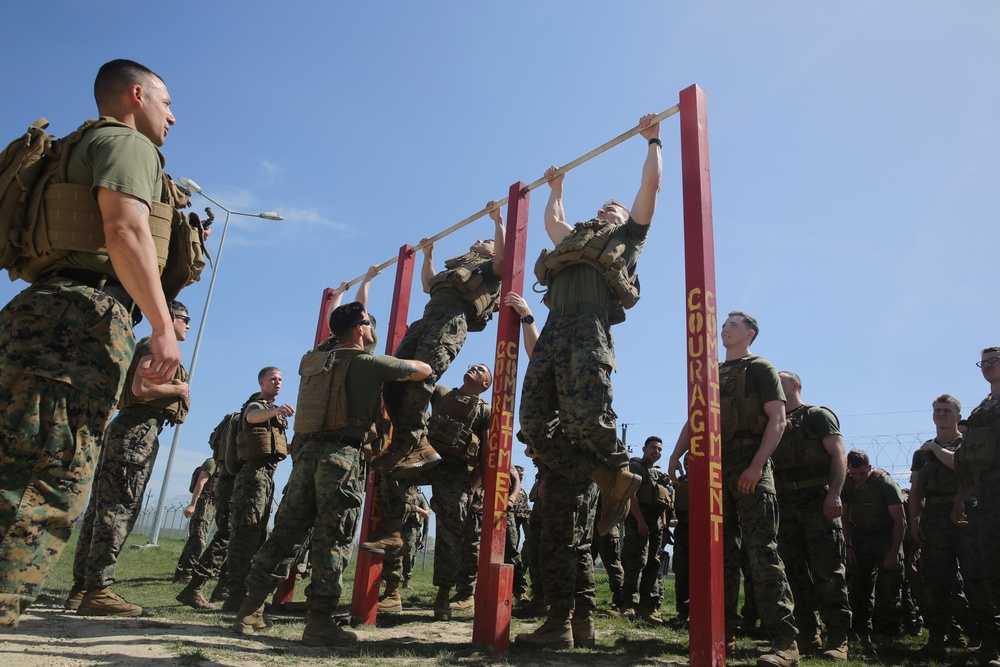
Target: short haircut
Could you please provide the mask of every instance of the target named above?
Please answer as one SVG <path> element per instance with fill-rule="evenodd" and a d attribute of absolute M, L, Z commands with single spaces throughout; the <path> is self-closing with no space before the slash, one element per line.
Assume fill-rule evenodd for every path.
<path fill-rule="evenodd" d="M 618 206 L 625 211 L 627 217 L 631 217 L 630 210 L 625 205 L 618 201 L 614 199 L 609 199 L 603 204 L 602 208 L 606 208 L 610 205 Z"/>
<path fill-rule="evenodd" d="M 329 325 L 332 335 L 339 337 L 352 328 L 359 325 L 366 317 L 366 312 L 364 307 L 358 300 L 350 303 L 342 305 L 332 311 L 329 317 Z"/>
<path fill-rule="evenodd" d="M 182 303 L 176 300 L 170 302 L 170 308 L 171 314 L 175 317 L 182 314 L 188 314 L 189 312 L 187 307 Z"/>
<path fill-rule="evenodd" d="M 150 69 L 134 61 L 125 59 L 117 59 L 106 63 L 101 67 L 96 77 L 94 85 L 94 94 L 98 107 L 113 101 L 126 92 L 135 84 L 145 84 L 151 76 L 163 82 L 162 78 Z"/>
<path fill-rule="evenodd" d="M 798 385 L 801 390 L 802 386 L 802 382 L 800 377 L 795 373 L 790 371 L 782 370 L 784 371 L 779 371 L 779 375 L 786 375 L 792 378 L 794 382 Z"/>
<path fill-rule="evenodd" d="M 857 468 L 870 465 L 869 457 L 865 451 L 858 449 L 852 449 L 847 455 L 847 463 L 849 468 Z"/>
<path fill-rule="evenodd" d="M 938 397 L 932 402 L 932 407 L 939 403 L 943 403 L 952 405 L 955 409 L 957 414 L 961 414 L 961 403 L 954 397 L 948 394 L 943 394 Z"/>
<path fill-rule="evenodd" d="M 663 439 L 657 436 L 648 436 L 644 442 L 643 449 L 647 446 L 652 442 L 657 442 L 663 445 Z"/>
<path fill-rule="evenodd" d="M 281 373 L 280 369 L 274 366 L 266 366 L 259 371 L 258 376 L 258 381 L 263 380 L 265 376 L 272 372 Z"/>
<path fill-rule="evenodd" d="M 737 317 L 742 318 L 744 326 L 750 329 L 755 333 L 750 343 L 751 344 L 756 341 L 759 336 L 759 326 L 757 320 L 747 313 L 740 311 L 731 311 L 728 315 L 728 317 Z"/>
<path fill-rule="evenodd" d="M 994 352 L 1000 352 L 1000 347 L 996 346 L 992 346 L 994 347 L 988 347 L 982 350 L 980 354 L 984 354 Z"/>

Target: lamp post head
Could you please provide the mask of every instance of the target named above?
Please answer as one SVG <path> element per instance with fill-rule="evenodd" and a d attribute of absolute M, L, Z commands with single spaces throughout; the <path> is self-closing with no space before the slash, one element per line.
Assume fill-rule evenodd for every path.
<path fill-rule="evenodd" d="M 195 182 L 187 178 L 181 177 L 176 180 L 181 184 L 181 185 L 195 193 L 202 194 L 202 188 Z"/>
<path fill-rule="evenodd" d="M 279 214 L 275 212 L 263 212 L 257 215 L 263 219 L 277 221 L 281 221 L 285 218 Z"/>

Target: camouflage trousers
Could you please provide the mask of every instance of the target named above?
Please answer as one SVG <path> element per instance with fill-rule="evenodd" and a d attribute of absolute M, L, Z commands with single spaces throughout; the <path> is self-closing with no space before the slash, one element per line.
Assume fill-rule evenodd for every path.
<path fill-rule="evenodd" d="M 524 565 L 519 548 L 519 533 L 515 516 L 512 509 L 509 509 L 507 515 L 507 524 L 504 555 L 504 562 L 513 565 L 513 579 L 512 592 L 515 600 L 526 594 L 527 588 Z"/>
<path fill-rule="evenodd" d="M 849 595 L 852 612 L 852 630 L 856 633 L 873 631 L 873 621 L 891 632 L 898 632 L 901 621 L 901 597 L 903 564 L 901 547 L 897 556 L 897 566 L 894 570 L 885 569 L 882 564 L 891 545 L 891 531 L 864 531 L 854 527 L 852 534 L 852 550 L 856 559 L 856 564 L 847 564 Z"/>
<path fill-rule="evenodd" d="M 479 559 L 483 521 L 483 510 L 481 506 L 473 505 L 468 512 L 463 527 L 461 541 L 459 547 L 460 562 L 455 582 L 456 593 L 463 595 L 469 595 L 474 594 L 478 577 Z"/>
<path fill-rule="evenodd" d="M 687 520 L 679 520 L 673 531 L 674 541 L 672 553 L 673 557 L 672 567 L 675 577 L 675 603 L 678 616 L 688 619 L 690 610 L 690 526 Z"/>
<path fill-rule="evenodd" d="M 175 570 L 175 576 L 192 575 L 201 556 L 207 544 L 216 513 L 215 493 L 202 493 L 199 497 L 192 515 L 189 521 L 188 532 L 188 538 Z"/>
<path fill-rule="evenodd" d="M 978 500 L 978 538 L 979 552 L 983 558 L 982 574 L 986 589 L 990 595 L 990 616 L 980 619 L 980 626 L 984 632 L 1000 641 L 1000 617 L 996 616 L 1000 609 L 1000 569 L 994 565 L 986 567 L 989 562 L 987 555 L 1000 554 L 1000 475 L 993 471 L 982 474 L 976 493 Z"/>
<path fill-rule="evenodd" d="M 778 515 L 778 503 L 775 491 L 772 463 L 768 459 L 753 494 L 745 495 L 738 491 L 738 479 L 753 458 L 756 448 L 745 445 L 735 451 L 723 452 L 723 538 L 726 632 L 734 634 L 739 625 L 738 599 L 741 573 L 741 549 L 744 542 L 747 549 L 755 599 L 763 628 L 775 637 L 795 637 L 797 633 L 794 619 L 792 594 L 777 547 Z"/>
<path fill-rule="evenodd" d="M 828 492 L 828 486 L 819 486 L 795 490 L 778 489 L 780 520 L 778 532 L 778 547 L 795 601 L 795 615 L 801 634 L 805 637 L 812 636 L 818 626 L 817 613 L 829 631 L 848 633 L 851 628 L 851 613 L 847 590 L 845 543 L 840 519 L 827 519 L 824 514 L 824 501 Z"/>
<path fill-rule="evenodd" d="M 433 584 L 437 587 L 452 587 L 456 585 L 462 561 L 463 536 L 472 481 L 472 472 L 466 464 L 454 458 L 444 457 L 438 465 L 428 470 L 421 470 L 407 477 L 406 484 L 415 485 L 430 485 L 432 489 L 431 506 L 434 512 L 435 532 Z M 383 518 L 402 518 L 405 510 L 406 485 L 382 476 L 381 481 Z"/>
<path fill-rule="evenodd" d="M 616 415 L 612 408 L 611 373 L 615 365 L 612 333 L 606 321 L 598 316 L 577 314 L 548 318 L 528 365 L 523 387 L 519 418 L 525 436 L 538 454 L 539 460 L 552 470 L 572 479 L 585 480 L 597 464 L 604 463 L 613 468 L 628 466 L 628 453 L 617 437 Z"/>
<path fill-rule="evenodd" d="M 273 531 L 254 557 L 251 570 L 246 579 L 247 590 L 269 596 L 281 581 L 287 578 L 292 562 L 312 529 L 311 555 L 312 577 L 305 591 L 309 609 L 325 612 L 335 611 L 343 592 L 343 573 L 349 563 L 354 538 L 360 521 L 365 475 L 360 450 L 355 446 L 343 443 L 334 431 L 295 436 L 303 441 L 295 456 L 286 491 L 277 512 Z"/>
<path fill-rule="evenodd" d="M 593 540 L 593 528 L 598 494 L 596 485 L 589 480 L 575 480 L 551 471 L 545 479 L 544 493 L 535 506 L 542 505 L 539 552 L 545 555 L 541 564 L 541 572 L 545 602 L 554 609 L 576 609 L 583 613 L 593 610 L 596 606 L 594 570 L 590 547 Z"/>
<path fill-rule="evenodd" d="M 392 582 L 397 583 L 409 581 L 412 577 L 412 572 L 419 550 L 418 548 L 423 527 L 416 521 L 406 520 L 403 524 L 401 534 L 405 546 L 402 551 L 384 554 L 382 566 L 382 581 L 386 583 Z"/>
<path fill-rule="evenodd" d="M 108 295 L 60 278 L 37 283 L 13 298 L 0 314 L 0 627 L 16 627 L 21 612 L 37 597 L 50 568 L 56 563 L 85 504 L 99 455 L 100 441 L 115 406 L 136 344 L 126 309 Z"/>
<path fill-rule="evenodd" d="M 621 524 L 616 524 L 607 535 L 601 536 L 594 530 L 591 550 L 592 560 L 596 561 L 597 557 L 600 556 L 609 581 L 609 588 L 612 595 L 612 604 L 619 607 L 625 604 L 622 596 L 622 592 L 625 574 L 622 562 L 622 529 Z M 599 516 L 601 509 L 601 503 L 599 498 L 596 513 Z"/>
<path fill-rule="evenodd" d="M 626 605 L 637 605 L 643 609 L 658 610 L 663 600 L 662 581 L 660 577 L 661 546 L 664 527 L 660 516 L 643 511 L 648 529 L 647 535 L 643 536 L 639 534 L 637 520 L 629 513 L 624 520 L 624 540 L 622 546 L 622 564 L 624 572 L 622 599 Z"/>
<path fill-rule="evenodd" d="M 422 381 L 408 382 L 390 382 L 385 384 L 383 391 L 386 410 L 393 424 L 392 448 L 402 447 L 408 450 L 416 446 L 426 432 L 427 411 L 435 386 L 460 351 L 467 337 L 467 323 L 465 313 L 448 312 L 426 314 L 411 325 L 394 353 L 396 358 L 423 361 L 433 368 L 433 373 Z"/>
<path fill-rule="evenodd" d="M 163 418 L 157 412 L 141 406 L 128 406 L 119 412 L 107 428 L 89 502 L 75 552 L 73 571 L 74 585 L 90 589 L 102 588 L 113 584 L 118 557 L 125 542 L 134 527 L 143 503 L 143 495 L 151 474 L 159 446 L 158 435 L 163 425 Z"/>
<path fill-rule="evenodd" d="M 224 580 L 221 572 L 228 556 L 228 549 L 231 532 L 230 515 L 233 487 L 236 477 L 220 471 L 215 488 L 215 518 L 216 532 L 201 554 L 193 568 L 192 575 L 206 581 L 217 576 Z"/>
<path fill-rule="evenodd" d="M 274 495 L 274 484 L 273 477 L 277 464 L 271 459 L 257 459 L 246 462 L 235 477 L 230 512 L 230 538 L 227 556 L 227 585 L 231 595 L 242 596 L 246 590 L 244 582 L 250 571 L 251 563 L 258 549 L 267 537 L 267 531 Z"/>
<path fill-rule="evenodd" d="M 522 554 L 528 574 L 532 599 L 544 599 L 544 592 L 542 581 L 542 570 L 540 549 L 541 529 L 543 521 L 541 498 L 533 503 L 530 517 L 526 526 L 524 543 Z"/>
<path fill-rule="evenodd" d="M 952 502 L 928 503 L 921 512 L 920 523 L 925 540 L 921 550 L 921 564 L 926 592 L 926 599 L 930 602 L 923 611 L 924 621 L 929 631 L 943 635 L 948 633 L 953 616 L 958 617 L 967 632 L 980 636 L 987 634 L 995 636 L 996 626 L 989 620 L 996 616 L 983 577 L 978 541 L 977 508 L 967 503 L 966 513 L 970 520 L 970 526 L 957 526 L 950 521 Z M 964 618 L 961 608 L 955 613 L 955 605 L 946 603 L 955 600 L 952 594 L 959 568 L 971 618 Z"/>

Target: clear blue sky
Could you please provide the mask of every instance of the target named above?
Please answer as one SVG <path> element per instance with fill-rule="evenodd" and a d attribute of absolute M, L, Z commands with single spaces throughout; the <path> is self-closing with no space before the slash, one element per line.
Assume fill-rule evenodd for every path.
<path fill-rule="evenodd" d="M 280 211 L 284 223 L 233 218 L 192 389 L 193 403 L 167 495 L 185 495 L 190 472 L 206 455 L 209 431 L 256 388 L 256 372 L 266 364 L 284 369 L 283 400 L 295 402 L 299 358 L 312 344 L 322 290 L 396 255 L 399 246 L 438 232 L 506 194 L 511 183 L 535 181 L 549 164 L 564 164 L 635 125 L 642 113 L 664 111 L 693 82 L 707 91 L 720 310 L 741 309 L 757 315 L 763 330 L 754 351 L 803 376 L 805 401 L 827 405 L 840 415 L 846 441 L 869 448 L 882 466 L 901 471 L 918 439 L 928 437 L 931 398 L 948 391 L 972 409 L 988 389 L 974 365 L 981 347 L 1000 344 L 995 308 L 1000 128 L 1000 5 L 993 0 L 819 3 L 533 2 L 239 3 L 44 3 L 13 1 L 3 11 L 0 125 L 6 142 L 43 114 L 62 135 L 95 114 L 91 83 L 99 65 L 118 56 L 138 60 L 164 76 L 178 121 L 164 148 L 169 173 L 190 178 L 235 211 Z M 615 331 L 618 359 L 615 407 L 633 445 L 652 433 L 672 441 L 685 417 L 684 288 L 677 118 L 664 123 L 664 176 L 660 203 L 640 266 L 643 299 Z M 632 202 L 646 148 L 635 138 L 568 174 L 564 199 L 570 221 L 587 219 L 608 196 Z M 496 329 L 473 335 L 444 381 L 454 386 L 468 364 L 491 360 Z M 439 260 L 460 252 L 492 228 L 486 218 L 438 243 Z M 540 219 L 548 189 L 544 186 L 532 194 L 528 259 L 548 243 Z M 208 276 L 181 295 L 193 315 L 191 338 L 182 348 L 188 365 L 207 290 Z M 387 323 L 392 283 L 391 270 L 374 282 L 369 308 Z M 151 489 L 158 494 L 172 432 L 166 429 Z M 410 319 L 417 317 L 425 299 L 416 284 Z M 24 285 L 0 284 L 2 303 Z"/>

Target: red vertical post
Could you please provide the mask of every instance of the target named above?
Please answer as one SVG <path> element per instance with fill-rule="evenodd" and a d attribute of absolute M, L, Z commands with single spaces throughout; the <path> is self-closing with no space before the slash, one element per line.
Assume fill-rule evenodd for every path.
<path fill-rule="evenodd" d="M 387 354 L 392 354 L 405 335 L 412 283 L 414 259 L 412 245 L 403 245 L 399 252 L 391 312 L 388 327 L 385 334 Z M 381 580 L 382 556 L 358 552 L 350 614 L 361 618 L 362 623 L 372 626 L 376 621 L 379 585 Z M 365 489 L 365 503 L 361 522 L 360 543 L 369 542 L 369 535 L 379 535 L 382 512 L 382 502 L 378 474 L 369 467 Z"/>
<path fill-rule="evenodd" d="M 680 92 L 680 120 L 685 248 L 688 407 L 690 522 L 690 580 L 699 584 L 691 587 L 689 634 L 690 666 L 695 667 L 713 667 L 725 664 L 725 632 L 723 579 L 721 438 L 718 369 L 718 346 L 713 233 L 705 93 L 696 84 Z"/>
<path fill-rule="evenodd" d="M 333 299 L 335 294 L 335 290 L 331 288 L 324 288 L 314 343 L 314 349 L 317 347 L 330 336 L 329 320 L 327 311 L 330 303 Z"/>
<path fill-rule="evenodd" d="M 512 566 L 504 563 L 513 434 L 516 429 L 515 407 L 521 324 L 518 314 L 512 308 L 501 305 L 499 310 L 496 354 L 486 466 L 482 532 L 474 617 L 473 642 L 491 646 L 495 653 L 507 652 L 509 641 L 513 573 Z M 510 291 L 523 292 L 529 197 L 522 182 L 510 186 L 508 205 L 501 296 Z"/>

